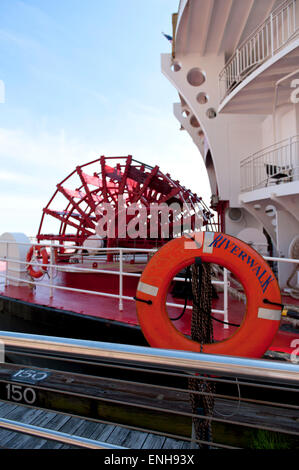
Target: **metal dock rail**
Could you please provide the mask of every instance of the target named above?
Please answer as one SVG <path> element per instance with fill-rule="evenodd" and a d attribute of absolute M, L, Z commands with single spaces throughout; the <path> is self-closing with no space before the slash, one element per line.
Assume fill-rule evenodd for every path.
<path fill-rule="evenodd" d="M 0 331 L 0 339 L 5 349 L 5 362 L 0 363 L 0 448 L 70 448 L 77 447 L 108 449 L 195 449 L 207 447 L 215 449 L 262 448 L 268 447 L 298 449 L 299 423 L 298 389 L 299 379 L 299 364 L 291 363 L 211 355 L 63 338 L 41 336 Z M 192 409 L 190 397 L 210 395 L 204 387 L 198 391 L 190 388 L 190 380 L 214 384 L 213 398 L 214 406 L 210 413 Z M 195 432 L 196 423 L 210 423 L 212 432 L 208 440 L 200 439 Z"/>

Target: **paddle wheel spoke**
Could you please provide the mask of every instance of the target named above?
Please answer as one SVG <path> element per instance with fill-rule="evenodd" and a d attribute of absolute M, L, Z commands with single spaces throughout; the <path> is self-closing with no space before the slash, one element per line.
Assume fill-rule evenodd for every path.
<path fill-rule="evenodd" d="M 125 167 L 119 186 L 119 195 L 122 195 L 124 192 L 127 181 L 128 174 L 132 161 L 132 157 L 130 154 L 127 159 Z"/>
<path fill-rule="evenodd" d="M 96 210 L 96 205 L 92 197 L 88 186 L 83 174 L 81 167 L 78 166 L 76 169 L 82 183 L 86 193 L 86 196 L 88 200 L 89 204 L 93 209 L 94 213 Z"/>
<path fill-rule="evenodd" d="M 111 202 L 112 199 L 115 203 L 116 202 L 109 189 L 107 183 L 106 177 L 107 177 L 105 161 L 105 157 L 103 155 L 101 158 L 102 182 L 102 193 L 104 197 L 104 201 L 107 202 Z"/>
<path fill-rule="evenodd" d="M 70 225 L 71 226 L 75 228 L 79 231 L 84 231 L 87 236 L 92 235 L 92 232 L 88 230 L 84 227 L 80 225 L 76 224 L 68 219 L 63 218 L 63 214 L 68 215 L 70 215 L 64 212 L 60 213 L 53 211 L 52 211 L 48 209 L 44 209 L 44 212 L 49 215 L 59 220 L 64 224 Z"/>
<path fill-rule="evenodd" d="M 58 185 L 57 186 L 58 190 L 68 199 L 73 206 L 79 213 L 83 218 L 88 226 L 92 229 L 95 229 L 95 225 L 91 220 L 81 208 L 78 203 L 76 203 L 72 197 L 69 194 L 62 186 Z"/>

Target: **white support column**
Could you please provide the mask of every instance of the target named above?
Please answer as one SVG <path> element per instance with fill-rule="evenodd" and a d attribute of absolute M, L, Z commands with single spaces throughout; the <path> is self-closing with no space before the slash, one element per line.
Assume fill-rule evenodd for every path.
<path fill-rule="evenodd" d="M 17 278 L 17 280 L 6 280 L 6 285 L 24 286 L 27 283 L 23 282 L 28 280 L 28 276 L 26 268 L 26 258 L 28 251 L 31 247 L 31 243 L 29 239 L 25 234 L 21 233 L 15 233 L 5 232 L 0 237 L 1 244 L 0 242 L 0 257 L 3 258 L 6 256 L 6 258 L 12 260 L 7 262 L 6 269 L 6 275 L 9 277 Z M 22 264 L 19 262 L 23 262 Z"/>
<path fill-rule="evenodd" d="M 277 209 L 277 247 L 278 255 L 288 259 L 289 255 L 289 247 L 292 241 L 297 234 L 298 236 L 298 223 L 291 214 L 284 210 Z M 290 263 L 278 263 L 278 271 L 279 283 L 281 288 L 287 287 L 287 281 L 292 272 L 294 268 Z"/>
<path fill-rule="evenodd" d="M 224 322 L 226 322 L 224 325 L 224 329 L 228 329 L 229 328 L 228 321 L 228 289 L 229 285 L 228 280 L 228 272 L 226 268 L 224 268 L 224 309 L 223 307 L 224 313 Z"/>
<path fill-rule="evenodd" d="M 50 298 L 53 298 L 53 273 L 54 255 L 54 250 L 53 245 L 51 240 L 50 251 L 50 265 L 49 270 L 50 288 Z"/>
<path fill-rule="evenodd" d="M 121 249 L 119 249 L 119 310 L 122 311 L 123 311 L 123 250 Z"/>

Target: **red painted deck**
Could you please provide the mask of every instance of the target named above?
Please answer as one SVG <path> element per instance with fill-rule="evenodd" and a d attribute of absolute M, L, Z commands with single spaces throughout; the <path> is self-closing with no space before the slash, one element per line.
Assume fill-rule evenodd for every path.
<path fill-rule="evenodd" d="M 74 312 L 78 314 L 110 320 L 132 325 L 138 325 L 135 301 L 123 300 L 123 310 L 119 311 L 119 300 L 114 298 L 58 289 L 54 289 L 52 299 L 50 295 L 50 288 L 41 286 L 42 282 L 49 283 L 49 279 L 46 274 L 34 289 L 27 286 L 18 287 L 14 286 L 4 286 L 4 281 L 1 277 L 0 290 L 0 295 L 43 306 L 52 307 L 62 310 Z M 71 287 L 118 294 L 119 279 L 117 275 L 105 274 L 90 274 L 56 273 L 55 284 L 59 286 L 64 285 Z M 271 346 L 271 350 L 291 353 L 294 348 L 291 344 L 293 340 L 299 339 L 299 335 L 292 332 L 279 331 Z M 229 297 L 229 322 L 240 324 L 245 312 L 245 304 Z M 221 323 L 214 321 L 214 339 L 218 341 L 228 338 L 236 331 L 236 327 L 230 326 L 226 330 Z M 191 316 L 191 310 L 186 310 L 184 316 L 173 324 L 184 334 L 190 334 Z M 132 297 L 136 294 L 136 289 L 138 278 L 126 277 L 124 281 L 124 295 Z M 174 298 L 170 293 L 167 301 L 182 304 L 181 308 L 168 307 L 169 318 L 177 317 L 181 312 L 184 304 L 183 299 Z M 219 298 L 212 301 L 212 309 L 223 310 L 223 293 L 218 293 Z M 284 301 L 289 304 L 297 302 L 288 296 Z M 223 320 L 223 315 L 214 313 L 214 317 Z"/>

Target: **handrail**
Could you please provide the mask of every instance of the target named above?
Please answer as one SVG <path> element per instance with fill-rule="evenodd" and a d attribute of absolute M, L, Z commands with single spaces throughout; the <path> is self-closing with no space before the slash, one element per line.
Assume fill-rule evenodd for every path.
<path fill-rule="evenodd" d="M 7 244 L 7 243 L 20 245 L 25 246 L 30 246 L 33 244 L 42 247 L 64 248 L 71 249 L 86 249 L 81 245 L 70 245 L 51 243 L 41 243 L 21 242 L 10 240 L 4 240 L 0 239 L 0 244 Z M 101 251 L 104 253 L 108 251 L 119 251 L 120 249 L 125 252 L 134 252 L 138 253 L 138 252 L 142 253 L 147 252 L 155 252 L 158 250 L 155 248 L 152 249 L 148 248 L 137 248 L 115 247 L 105 247 L 101 248 L 93 247 L 88 247 L 88 250 L 97 251 Z M 28 237 L 31 238 L 33 237 Z M 71 243 L 73 242 L 68 242 Z"/>
<path fill-rule="evenodd" d="M 252 359 L 232 356 L 216 355 L 185 351 L 171 350 L 94 341 L 37 335 L 4 331 L 0 331 L 0 339 L 3 343 L 5 348 L 16 348 L 49 354 L 55 354 L 86 359 L 101 360 L 111 364 L 130 364 L 136 366 L 147 366 L 165 370 L 185 371 L 192 374 L 213 374 L 220 376 L 261 379 L 265 382 L 295 384 L 299 385 L 299 365 L 292 363 L 259 359 Z"/>
<path fill-rule="evenodd" d="M 157 249 L 135 249 L 118 247 L 112 248 L 94 248 L 93 246 L 92 250 L 98 253 L 113 252 L 119 255 L 119 271 L 115 271 L 107 269 L 77 267 L 72 264 L 69 265 L 72 272 L 83 272 L 103 274 L 119 275 L 119 294 L 113 294 L 106 292 L 93 291 L 89 290 L 57 285 L 53 281 L 53 270 L 59 266 L 51 262 L 46 264 L 33 261 L 28 262 L 5 257 L 0 257 L 0 261 L 15 263 L 22 265 L 27 265 L 40 267 L 46 267 L 50 268 L 49 283 L 42 282 L 38 282 L 28 279 L 22 279 L 18 277 L 0 273 L 0 277 L 4 278 L 11 281 L 17 281 L 25 284 L 36 285 L 50 289 L 50 297 L 53 297 L 53 289 L 65 291 L 75 292 L 100 296 L 105 297 L 119 299 L 119 310 L 123 312 L 123 300 L 135 301 L 134 297 L 123 295 L 123 277 L 141 277 L 141 273 L 131 273 L 123 271 L 123 255 L 133 253 L 155 253 Z M 212 309 L 212 313 L 224 315 L 224 328 L 228 329 L 228 312 L 227 291 L 229 284 L 225 269 L 224 276 L 224 281 L 219 281 L 213 280 L 212 283 L 224 286 L 224 306 L 223 310 L 216 309 Z M 60 246 L 65 248 L 65 245 L 49 244 L 37 244 L 41 247 L 50 248 L 51 252 L 50 260 L 54 260 L 53 249 Z M 32 246 L 29 243 L 6 240 L 0 240 L 0 243 L 5 244 Z M 167 302 L 165 306 L 177 308 L 183 308 L 183 304 Z M 174 280 L 180 282 L 184 282 L 184 278 L 175 277 Z M 70 249 L 77 248 L 82 249 L 82 246 L 71 246 Z M 185 310 L 191 310 L 193 306 L 187 305 Z"/>
<path fill-rule="evenodd" d="M 296 22 L 296 8 L 298 8 L 298 0 L 286 0 L 273 11 L 262 24 L 241 43 L 231 57 L 226 63 L 219 75 L 220 102 L 255 69 L 261 64 L 274 55 L 295 36 L 299 28 L 299 26 Z M 224 82 L 224 90 L 221 90 L 221 83 Z"/>
<path fill-rule="evenodd" d="M 240 162 L 241 179 L 241 184 L 240 188 L 241 192 L 251 190 L 268 185 L 272 178 L 276 178 L 277 182 L 279 178 L 281 178 L 279 182 L 286 182 L 298 180 L 299 176 L 299 135 L 297 134 L 258 151 L 250 156 L 247 157 Z M 280 174 L 284 174 L 284 176 L 279 176 Z"/>
<path fill-rule="evenodd" d="M 73 264 L 71 267 L 73 271 L 82 272 L 91 272 L 96 273 L 118 275 L 120 280 L 119 285 L 119 294 L 89 290 L 57 285 L 53 281 L 53 268 L 57 268 L 57 265 L 51 263 L 47 264 L 17 260 L 12 258 L 0 257 L 0 262 L 2 261 L 35 266 L 42 267 L 42 266 L 50 268 L 49 283 L 27 279 L 22 279 L 19 277 L 8 275 L 7 272 L 0 274 L 0 278 L 5 278 L 6 280 L 17 281 L 25 284 L 36 285 L 50 289 L 50 297 L 53 297 L 53 289 L 74 292 L 118 299 L 119 301 L 119 310 L 123 311 L 123 300 L 131 301 L 135 301 L 134 297 L 123 295 L 123 277 L 141 277 L 141 273 L 132 273 L 123 271 L 122 261 L 120 264 L 120 271 L 115 271 L 95 268 L 91 269 L 87 268 L 77 268 Z M 212 284 L 217 285 L 223 285 L 224 292 L 223 305 L 223 310 L 217 309 L 212 309 L 212 313 L 219 314 L 224 316 L 224 328 L 228 330 L 228 289 L 230 285 L 226 269 L 224 269 L 224 275 L 223 280 L 212 280 Z M 131 252 L 156 252 L 156 249 L 141 249 L 119 248 L 111 248 L 109 249 L 120 253 L 120 260 L 123 255 L 122 251 Z M 264 259 L 268 261 L 274 261 L 286 263 L 298 263 L 298 259 L 283 258 L 264 256 Z M 0 243 L 20 245 L 31 245 L 28 243 L 20 243 L 8 240 L 0 240 Z M 166 307 L 181 308 L 185 305 L 178 303 L 166 302 Z M 173 281 L 185 282 L 185 278 L 174 277 Z M 93 250 L 106 252 L 106 248 L 92 248 Z M 53 244 L 44 244 L 40 246 L 53 248 Z M 192 310 L 192 305 L 187 305 L 185 310 Z"/>
<path fill-rule="evenodd" d="M 286 138 L 282 140 L 268 146 L 256 152 L 251 155 L 241 159 L 240 163 L 241 165 L 252 159 L 254 160 L 264 155 L 270 151 L 272 150 L 275 151 L 292 144 L 294 140 L 295 142 L 299 141 L 299 134 L 295 135 L 290 137 L 291 138 Z"/>

